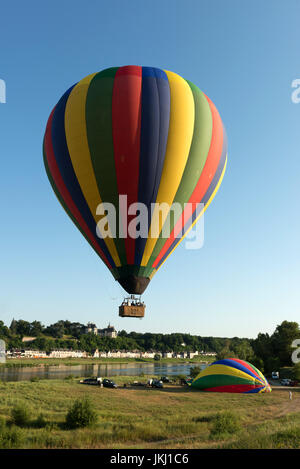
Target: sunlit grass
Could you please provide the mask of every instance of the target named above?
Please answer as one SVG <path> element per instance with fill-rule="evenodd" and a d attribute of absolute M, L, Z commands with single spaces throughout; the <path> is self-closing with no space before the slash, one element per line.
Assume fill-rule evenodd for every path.
<path fill-rule="evenodd" d="M 115 380 L 121 387 L 114 389 L 80 385 L 78 379 L 47 380 L 0 383 L 0 448 L 190 448 L 293 448 L 300 447 L 300 393 L 295 390 L 291 402 L 287 390 L 277 390 L 269 394 L 261 395 L 206 393 L 177 385 L 165 385 L 163 389 L 157 389 L 138 387 L 123 387 L 124 383 L 132 382 L 137 379 L 146 381 L 147 377 L 119 377 Z M 81 399 L 88 397 L 97 415 L 97 421 L 93 427 L 68 430 L 65 426 L 66 414 L 76 399 Z M 18 426 L 11 421 L 12 410 L 21 406 L 28 408 L 30 413 L 25 426 Z"/>

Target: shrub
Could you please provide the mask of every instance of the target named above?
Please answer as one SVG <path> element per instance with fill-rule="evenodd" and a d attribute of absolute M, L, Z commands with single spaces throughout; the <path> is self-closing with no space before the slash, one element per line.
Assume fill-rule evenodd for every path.
<path fill-rule="evenodd" d="M 68 375 L 63 379 L 68 380 L 73 380 L 74 378 L 74 376 L 70 374 L 71 375 Z"/>
<path fill-rule="evenodd" d="M 211 415 L 199 415 L 201 416 L 194 417 L 192 420 L 195 422 L 211 422 L 215 417 Z"/>
<path fill-rule="evenodd" d="M 239 418 L 236 414 L 232 413 L 233 412 L 225 411 L 227 412 L 217 413 L 213 420 L 213 425 L 210 433 L 212 437 L 217 437 L 222 435 L 231 434 L 237 433 L 241 428 Z"/>
<path fill-rule="evenodd" d="M 190 370 L 190 377 L 192 378 L 196 378 L 200 372 L 201 370 L 202 369 L 198 366 L 194 366 L 196 367 L 191 367 Z"/>
<path fill-rule="evenodd" d="M 188 378 L 186 377 L 188 376 L 181 374 L 177 375 L 173 375 L 172 378 L 176 381 L 184 381 Z"/>
<path fill-rule="evenodd" d="M 23 427 L 28 426 L 30 422 L 30 417 L 31 417 L 29 408 L 25 405 L 18 404 L 13 407 L 12 412 L 11 410 L 12 423 L 18 426 Z"/>
<path fill-rule="evenodd" d="M 43 428 L 47 425 L 47 421 L 46 421 L 44 416 L 41 412 L 35 421 L 34 424 L 34 426 L 37 428 Z"/>
<path fill-rule="evenodd" d="M 21 445 L 23 437 L 19 430 L 15 428 L 11 428 L 1 432 L 0 435 L 0 448 L 3 449 L 17 448 Z"/>
<path fill-rule="evenodd" d="M 66 416 L 66 427 L 70 429 L 85 427 L 91 426 L 95 424 L 97 420 L 97 413 L 93 408 L 91 402 L 86 398 L 81 399 L 77 399 L 69 410 Z"/>

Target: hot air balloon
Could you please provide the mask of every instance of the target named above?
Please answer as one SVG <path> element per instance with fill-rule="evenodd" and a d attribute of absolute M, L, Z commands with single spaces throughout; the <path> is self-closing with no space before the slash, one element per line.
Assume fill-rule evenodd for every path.
<path fill-rule="evenodd" d="M 234 358 L 230 358 L 213 362 L 213 363 L 199 373 L 197 377 L 191 382 L 191 387 L 205 391 L 234 393 L 256 393 L 271 392 L 271 388 L 265 377 L 263 375 L 255 366 L 245 361 Z"/>
<path fill-rule="evenodd" d="M 66 91 L 51 112 L 46 128 L 43 146 L 45 168 L 52 187 L 61 204 L 74 223 L 119 283 L 132 296 L 123 302 L 118 313 L 123 316 L 143 316 L 145 308 L 139 297 L 145 290 L 153 276 L 198 220 L 213 199 L 221 183 L 225 171 L 227 159 L 227 144 L 225 131 L 219 114 L 213 103 L 196 85 L 172 72 L 150 67 L 132 66 L 121 66 L 107 69 L 87 76 Z M 140 205 L 146 209 L 142 224 L 138 218 Z M 176 215 L 171 209 L 173 205 L 177 206 Z M 159 211 L 161 206 L 168 207 L 164 212 Z M 169 227 L 166 237 L 164 227 Z"/>

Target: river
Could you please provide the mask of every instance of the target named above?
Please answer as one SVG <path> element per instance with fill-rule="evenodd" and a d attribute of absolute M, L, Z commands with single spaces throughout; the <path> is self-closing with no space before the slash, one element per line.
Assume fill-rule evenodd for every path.
<path fill-rule="evenodd" d="M 66 365 L 50 366 L 0 368 L 0 380 L 5 382 L 12 381 L 25 381 L 33 378 L 48 379 L 63 379 L 70 376 L 79 377 L 84 377 L 95 376 L 102 377 L 125 376 L 151 375 L 160 376 L 189 375 L 191 366 L 198 366 L 202 369 L 206 367 L 206 364 L 186 364 L 166 363 L 162 364 L 158 363 L 125 363 L 123 364 L 99 364 L 95 365 L 91 364 L 87 365 Z"/>

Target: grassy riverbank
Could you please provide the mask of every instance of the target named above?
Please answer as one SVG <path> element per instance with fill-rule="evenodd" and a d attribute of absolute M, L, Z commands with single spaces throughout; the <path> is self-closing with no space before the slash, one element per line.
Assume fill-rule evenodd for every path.
<path fill-rule="evenodd" d="M 137 363 L 159 363 L 163 364 L 168 363 L 174 363 L 178 364 L 189 363 L 195 364 L 204 363 L 211 363 L 215 358 L 213 357 L 199 356 L 192 359 L 163 358 L 159 361 L 148 358 L 39 358 L 35 359 L 21 358 L 9 359 L 4 363 L 0 363 L 0 367 L 25 367 L 48 366 L 54 366 L 63 365 L 67 366 L 82 365 L 116 364 Z"/>
<path fill-rule="evenodd" d="M 111 389 L 80 385 L 78 379 L 67 379 L 63 380 L 42 380 L 35 382 L 0 383 L 0 447 L 35 448 L 228 448 L 300 448 L 300 390 L 293 390 L 293 400 L 289 401 L 289 392 L 281 388 L 275 389 L 271 394 L 233 394 L 205 393 L 176 385 L 167 385 L 162 389 L 123 387 Z M 97 413 L 98 421 L 93 428 L 67 430 L 64 425 L 66 413 L 75 400 L 88 396 Z M 29 408 L 31 419 L 25 428 L 10 425 L 11 411 L 17 404 Z M 116 382 L 121 386 L 125 383 L 147 379 L 139 377 L 117 377 Z M 38 429 L 36 419 L 41 413 L 43 417 Z"/>

